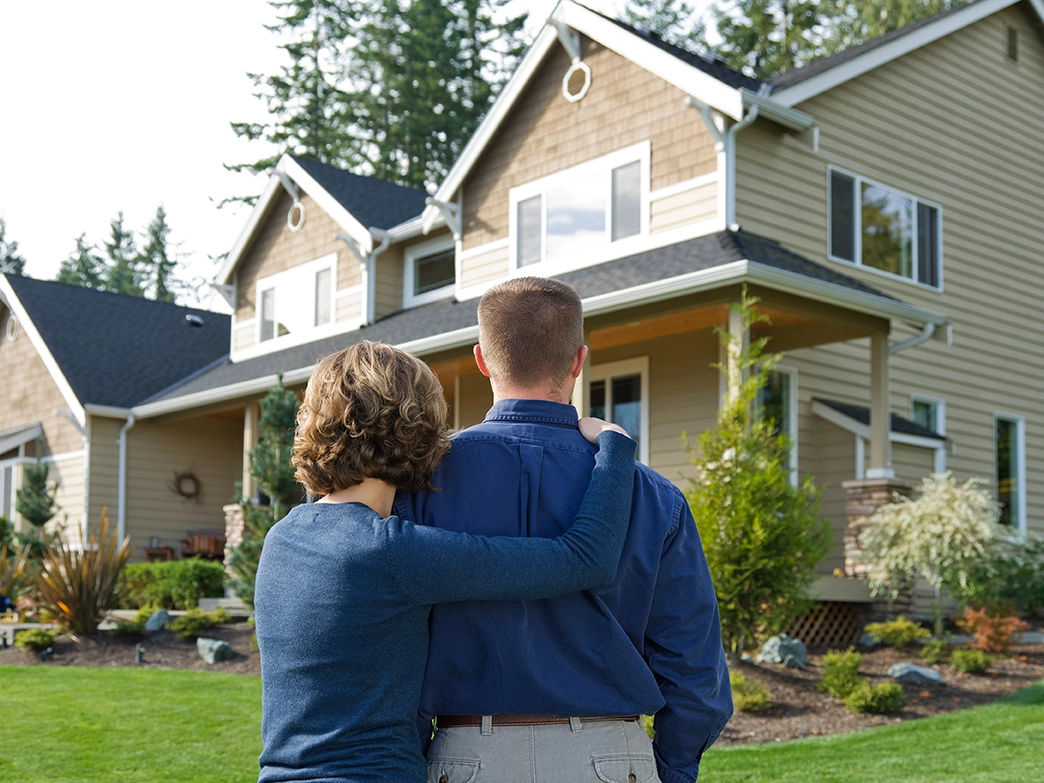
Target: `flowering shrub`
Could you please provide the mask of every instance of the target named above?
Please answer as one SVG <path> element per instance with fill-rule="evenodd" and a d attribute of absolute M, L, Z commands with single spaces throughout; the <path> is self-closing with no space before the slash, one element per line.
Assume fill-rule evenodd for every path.
<path fill-rule="evenodd" d="M 1007 652 L 1015 633 L 1028 630 L 1029 624 L 1014 616 L 991 616 L 985 608 L 974 609 L 968 608 L 957 621 L 958 627 L 975 636 L 976 640 L 970 647 L 989 653 L 1002 654 Z"/>

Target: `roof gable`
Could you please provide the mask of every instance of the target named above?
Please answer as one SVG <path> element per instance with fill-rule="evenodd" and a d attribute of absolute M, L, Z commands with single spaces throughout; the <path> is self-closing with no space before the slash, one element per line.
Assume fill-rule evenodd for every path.
<path fill-rule="evenodd" d="M 81 406 L 91 405 L 127 408 L 169 387 L 227 355 L 230 318 L 225 315 L 142 298 L 93 290 L 67 284 L 9 275 L 5 280 Z"/>

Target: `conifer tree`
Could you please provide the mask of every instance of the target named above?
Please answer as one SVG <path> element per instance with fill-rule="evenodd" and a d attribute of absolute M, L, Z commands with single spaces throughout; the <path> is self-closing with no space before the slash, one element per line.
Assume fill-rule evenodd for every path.
<path fill-rule="evenodd" d="M 702 42 L 705 37 L 705 24 L 695 10 L 693 5 L 685 0 L 627 0 L 623 15 L 623 20 L 634 27 L 654 33 L 663 40 L 690 50 L 702 48 Z"/>
<path fill-rule="evenodd" d="M 85 234 L 81 234 L 76 240 L 76 248 L 67 259 L 62 261 L 56 279 L 57 281 L 94 289 L 104 289 L 105 285 L 104 277 L 105 271 L 104 262 L 102 258 L 96 254 L 95 247 L 87 242 Z"/>
<path fill-rule="evenodd" d="M 36 445 L 36 462 L 24 465 L 22 485 L 16 491 L 16 509 L 21 516 L 34 527 L 36 537 L 42 537 L 42 531 L 47 522 L 53 518 L 57 511 L 56 495 L 58 487 L 57 482 L 48 485 L 49 464 L 42 460 L 43 440 L 37 438 Z"/>
<path fill-rule="evenodd" d="M 110 237 L 104 244 L 108 260 L 105 276 L 104 290 L 136 296 L 144 296 L 140 260 L 132 231 L 124 227 L 124 216 L 122 210 L 110 224 Z"/>
<path fill-rule="evenodd" d="M 6 240 L 6 224 L 3 218 L 0 216 L 0 273 L 7 274 L 23 275 L 26 261 L 18 252 L 18 242 Z"/>
<path fill-rule="evenodd" d="M 178 284 L 174 274 L 178 261 L 169 245 L 170 226 L 168 225 L 164 208 L 161 204 L 157 209 L 154 219 L 149 225 L 144 238 L 146 243 L 141 254 L 141 264 L 151 298 L 159 301 L 172 302 L 176 299 L 174 289 Z"/>

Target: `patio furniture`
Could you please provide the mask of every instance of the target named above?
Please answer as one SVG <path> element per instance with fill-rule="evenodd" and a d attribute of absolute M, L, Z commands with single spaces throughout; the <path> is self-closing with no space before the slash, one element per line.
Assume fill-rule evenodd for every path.
<path fill-rule="evenodd" d="M 187 531 L 185 539 L 180 542 L 180 558 L 197 557 L 205 559 L 220 560 L 224 559 L 225 539 L 225 528 L 212 528 Z"/>

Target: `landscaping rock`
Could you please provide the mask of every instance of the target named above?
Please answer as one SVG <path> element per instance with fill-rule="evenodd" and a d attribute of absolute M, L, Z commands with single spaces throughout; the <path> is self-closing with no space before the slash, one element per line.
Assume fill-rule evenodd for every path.
<path fill-rule="evenodd" d="M 898 663 L 890 667 L 887 672 L 888 676 L 902 683 L 917 685 L 944 685 L 941 675 L 933 669 L 916 665 L 911 663 Z"/>
<path fill-rule="evenodd" d="M 197 639 L 197 651 L 206 663 L 210 664 L 214 664 L 220 661 L 232 659 L 236 654 L 228 642 L 220 640 L 201 637 Z"/>
<path fill-rule="evenodd" d="M 146 621 L 144 628 L 146 633 L 154 633 L 166 627 L 170 620 L 169 613 L 163 608 L 152 613 Z"/>
<path fill-rule="evenodd" d="M 858 641 L 859 646 L 871 649 L 875 648 L 880 644 L 870 633 L 863 632 Z"/>
<path fill-rule="evenodd" d="M 799 640 L 789 638 L 785 633 L 771 638 L 764 644 L 756 658 L 757 662 L 781 663 L 785 666 L 793 668 L 804 669 L 807 664 L 808 658 L 807 647 Z"/>

